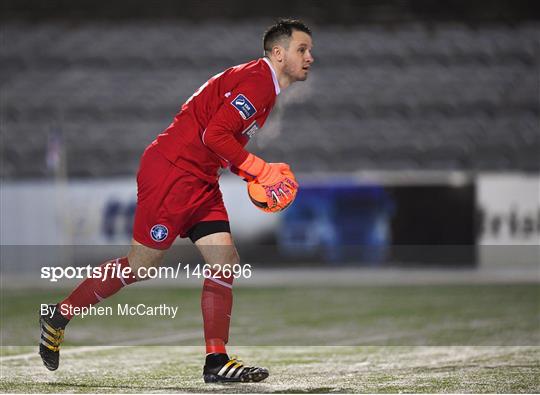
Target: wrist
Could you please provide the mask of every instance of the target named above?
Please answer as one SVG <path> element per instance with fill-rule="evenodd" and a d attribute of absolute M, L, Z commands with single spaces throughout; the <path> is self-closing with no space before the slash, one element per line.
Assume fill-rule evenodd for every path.
<path fill-rule="evenodd" d="M 268 169 L 270 166 L 262 159 L 250 153 L 244 161 L 240 165 L 236 166 L 241 170 L 255 177 L 263 176 L 264 177 L 267 172 L 268 174 Z"/>

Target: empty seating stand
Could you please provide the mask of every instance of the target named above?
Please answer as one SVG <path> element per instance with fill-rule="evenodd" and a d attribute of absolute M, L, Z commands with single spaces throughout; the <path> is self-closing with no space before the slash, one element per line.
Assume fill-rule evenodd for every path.
<path fill-rule="evenodd" d="M 307 82 L 294 85 L 280 96 L 279 103 L 262 132 L 251 143 L 251 149 L 272 161 L 287 161 L 300 171 L 350 171 L 367 169 L 498 170 L 540 171 L 540 143 L 538 95 L 540 59 L 540 25 L 530 23 L 515 26 L 495 25 L 473 28 L 455 24 L 442 24 L 428 28 L 419 24 L 398 25 L 388 28 L 372 26 L 328 26 L 317 28 L 314 35 L 316 61 Z M 260 56 L 261 25 L 254 23 L 213 23 L 190 24 L 178 22 L 68 23 L 40 23 L 6 22 L 3 27 L 4 40 L 0 54 L 0 74 L 3 165 L 0 170 L 2 178 L 47 177 L 45 159 L 49 134 L 60 134 L 67 154 L 69 175 L 76 177 L 103 177 L 134 174 L 142 151 L 169 123 L 184 101 L 211 76 L 225 68 Z"/>

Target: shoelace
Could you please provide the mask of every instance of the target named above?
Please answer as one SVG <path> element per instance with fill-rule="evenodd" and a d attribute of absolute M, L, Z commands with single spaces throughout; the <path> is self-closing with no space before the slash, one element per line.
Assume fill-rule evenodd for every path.
<path fill-rule="evenodd" d="M 234 362 L 239 364 L 240 366 L 244 366 L 244 365 L 243 361 L 233 356 L 230 359 L 230 361 L 234 361 Z"/>

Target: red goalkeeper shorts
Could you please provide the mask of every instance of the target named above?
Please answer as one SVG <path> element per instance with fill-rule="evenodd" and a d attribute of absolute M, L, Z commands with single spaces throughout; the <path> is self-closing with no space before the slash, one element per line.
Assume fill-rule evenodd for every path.
<path fill-rule="evenodd" d="M 133 238 L 138 242 L 148 247 L 158 249 L 168 249 L 177 237 L 187 237 L 191 229 L 200 222 L 213 221 L 227 221 L 228 227 L 228 217 L 218 183 L 211 184 L 176 166 L 159 153 L 154 145 L 150 145 L 143 154 L 137 176 L 137 203 L 134 223 Z"/>

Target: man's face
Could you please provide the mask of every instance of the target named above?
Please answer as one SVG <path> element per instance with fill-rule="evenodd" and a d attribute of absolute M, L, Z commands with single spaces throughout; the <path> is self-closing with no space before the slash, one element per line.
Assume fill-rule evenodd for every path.
<path fill-rule="evenodd" d="M 310 67 L 314 60 L 314 59 L 311 53 L 312 47 L 312 40 L 309 34 L 299 31 L 293 31 L 288 47 L 284 53 L 284 67 L 283 69 L 284 73 L 288 75 L 292 82 L 297 81 L 305 81 L 309 72 Z"/>

